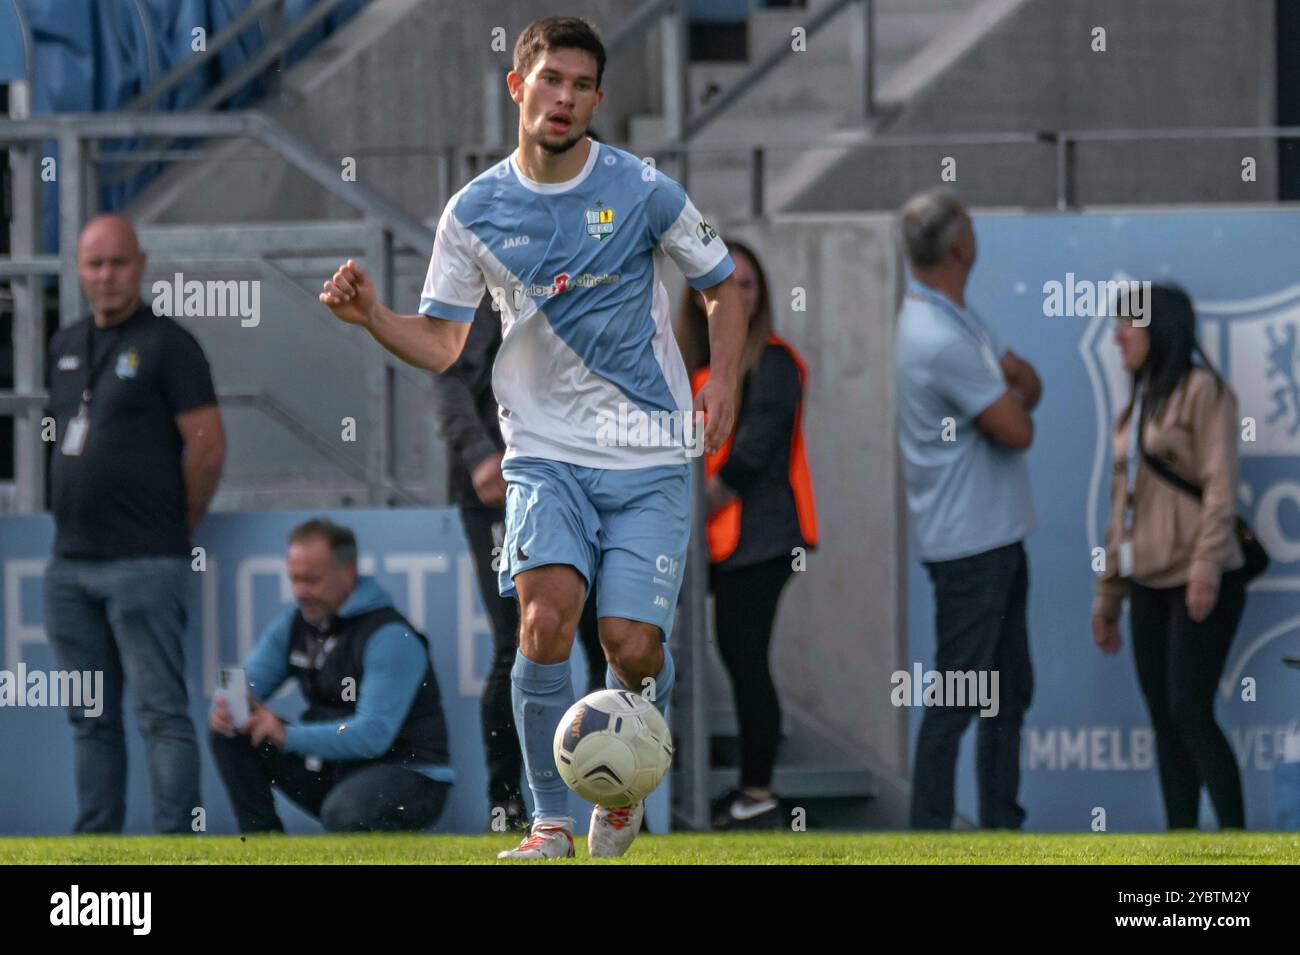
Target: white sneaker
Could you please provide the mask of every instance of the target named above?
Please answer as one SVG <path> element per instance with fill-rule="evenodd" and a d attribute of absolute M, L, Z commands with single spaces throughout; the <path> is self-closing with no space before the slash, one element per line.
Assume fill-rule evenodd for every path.
<path fill-rule="evenodd" d="M 588 836 L 589 851 L 592 857 L 616 857 L 625 854 L 638 833 L 644 816 L 644 800 L 632 805 L 608 810 L 596 804 L 592 814 Z"/>
<path fill-rule="evenodd" d="M 502 851 L 498 855 L 498 859 L 547 859 L 570 858 L 575 856 L 572 832 L 572 821 L 566 827 L 552 820 L 536 820 L 533 824 L 531 832 L 515 849 Z"/>

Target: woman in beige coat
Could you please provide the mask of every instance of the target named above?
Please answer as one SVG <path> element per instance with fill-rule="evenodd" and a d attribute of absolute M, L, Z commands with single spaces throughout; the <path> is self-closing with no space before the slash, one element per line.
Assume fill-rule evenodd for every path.
<path fill-rule="evenodd" d="M 1236 397 L 1210 364 L 1197 341 L 1195 315 L 1187 294 L 1175 286 L 1153 285 L 1146 304 L 1147 326 L 1121 317 L 1116 334 L 1126 369 L 1133 374 L 1133 397 L 1115 427 L 1111 514 L 1106 536 L 1106 570 L 1097 581 L 1092 613 L 1093 640 L 1104 653 L 1116 653 L 1122 644 L 1117 622 L 1124 597 L 1129 598 L 1131 631 L 1139 681 L 1154 727 L 1159 777 L 1169 828 L 1197 828 L 1201 786 L 1207 789 L 1221 828 L 1243 828 L 1244 814 L 1239 770 L 1231 746 L 1214 718 L 1214 696 L 1245 602 L 1244 560 L 1235 530 L 1238 419 Z M 1145 456 L 1153 456 L 1166 470 L 1201 489 L 1200 499 L 1161 475 Z M 1142 425 L 1137 435 L 1130 426 L 1135 417 Z"/>

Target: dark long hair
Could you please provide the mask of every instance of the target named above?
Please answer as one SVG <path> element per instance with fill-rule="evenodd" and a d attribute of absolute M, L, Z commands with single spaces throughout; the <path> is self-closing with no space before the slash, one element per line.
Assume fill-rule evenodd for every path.
<path fill-rule="evenodd" d="M 747 258 L 753 267 L 758 288 L 758 298 L 755 317 L 750 323 L 740 362 L 739 377 L 742 382 L 757 366 L 768 337 L 773 331 L 773 326 L 768 285 L 765 271 L 759 258 L 750 246 L 738 240 L 727 238 L 726 243 L 729 251 L 739 253 Z M 698 369 L 710 364 L 710 353 L 707 312 L 697 304 L 694 290 L 686 284 L 675 330 L 678 343 L 688 372 L 693 375 Z"/>
<path fill-rule="evenodd" d="M 1121 424 L 1130 417 L 1138 389 L 1143 388 L 1143 420 L 1152 420 L 1161 414 L 1170 397 L 1186 379 L 1194 367 L 1202 367 L 1214 376 L 1219 392 L 1225 387 L 1223 380 L 1202 349 L 1196 334 L 1196 317 L 1190 298 L 1182 288 L 1174 284 L 1158 283 L 1151 286 L 1146 306 L 1149 323 L 1146 327 L 1149 341 L 1148 353 L 1142 366 L 1133 373 L 1129 405 L 1120 420 Z"/>

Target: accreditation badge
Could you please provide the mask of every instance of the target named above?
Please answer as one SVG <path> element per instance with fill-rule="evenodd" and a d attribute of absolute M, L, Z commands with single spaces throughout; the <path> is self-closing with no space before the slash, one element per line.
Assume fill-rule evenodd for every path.
<path fill-rule="evenodd" d="M 89 425 L 88 415 L 84 405 L 75 417 L 69 421 L 61 447 L 61 453 L 66 456 L 80 456 L 83 452 L 85 446 Z"/>

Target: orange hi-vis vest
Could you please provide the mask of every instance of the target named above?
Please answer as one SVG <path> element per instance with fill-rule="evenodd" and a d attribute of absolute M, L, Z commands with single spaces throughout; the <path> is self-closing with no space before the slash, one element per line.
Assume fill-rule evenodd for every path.
<path fill-rule="evenodd" d="M 793 494 L 800 531 L 809 547 L 816 547 L 818 534 L 813 487 L 807 461 L 802 429 L 802 396 L 795 412 L 788 475 Z M 739 543 L 742 507 L 742 498 L 736 497 L 709 516 L 706 527 L 711 563 L 720 563 L 733 554 Z M 712 479 L 728 460 L 735 434 L 734 429 L 719 451 L 705 456 L 705 478 Z M 807 387 L 807 369 L 801 358 L 792 346 L 773 333 L 766 342 L 784 348 L 796 364 L 804 394 Z M 708 378 L 710 369 L 706 366 L 696 371 L 692 378 L 692 393 L 697 395 Z"/>

